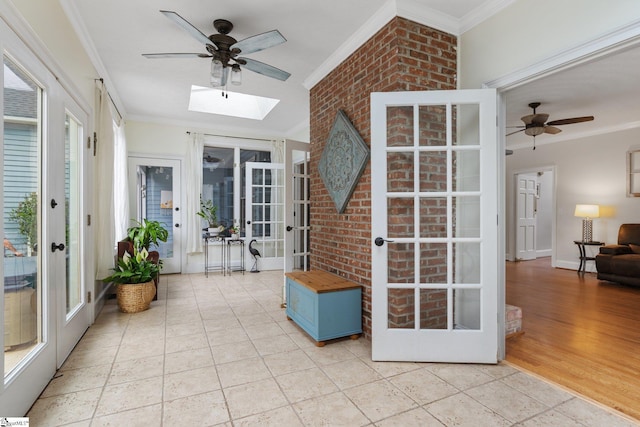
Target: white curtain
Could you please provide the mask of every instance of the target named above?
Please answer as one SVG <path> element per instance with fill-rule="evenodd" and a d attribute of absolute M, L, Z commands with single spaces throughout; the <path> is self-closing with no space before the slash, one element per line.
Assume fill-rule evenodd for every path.
<path fill-rule="evenodd" d="M 186 203 L 183 222 L 186 226 L 186 234 L 187 254 L 202 252 L 202 231 L 200 227 L 201 222 L 196 214 L 200 209 L 200 198 L 202 187 L 202 165 L 204 142 L 204 138 L 202 134 L 193 133 L 187 136 L 187 154 L 185 163 L 186 169 L 185 175 L 186 179 L 185 187 L 186 191 Z"/>
<path fill-rule="evenodd" d="M 127 230 L 130 225 L 130 220 L 128 186 L 128 154 L 125 133 L 125 122 L 121 119 L 113 122 L 114 138 L 114 202 L 115 242 L 125 238 L 127 234 Z"/>
<path fill-rule="evenodd" d="M 98 83 L 98 97 L 99 101 L 97 115 L 97 124 L 96 128 L 97 140 L 95 166 L 96 187 L 95 210 L 96 223 L 95 238 L 96 268 L 96 279 L 100 280 L 109 275 L 114 266 L 115 242 L 114 205 L 113 201 L 114 187 L 114 143 L 113 120 L 108 92 L 102 83 Z"/>
<path fill-rule="evenodd" d="M 272 140 L 272 163 L 284 163 L 285 159 L 285 140 Z"/>

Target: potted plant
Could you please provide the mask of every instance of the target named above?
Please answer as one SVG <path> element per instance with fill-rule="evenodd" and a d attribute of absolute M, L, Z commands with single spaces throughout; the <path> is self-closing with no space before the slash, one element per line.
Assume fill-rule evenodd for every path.
<path fill-rule="evenodd" d="M 168 230 L 157 221 L 145 219 L 141 222 L 133 220 L 136 224 L 136 225 L 128 229 L 128 238 L 133 244 L 134 250 L 139 251 L 144 248 L 148 251 L 151 245 L 159 246 L 159 241 L 166 242 L 168 238 Z"/>
<path fill-rule="evenodd" d="M 233 226 L 229 228 L 229 231 L 233 240 L 238 240 L 240 235 L 240 227 L 237 223 L 233 225 Z"/>
<path fill-rule="evenodd" d="M 112 282 L 116 284 L 117 300 L 120 310 L 126 313 L 134 313 L 146 310 L 149 308 L 156 292 L 156 288 L 154 283 L 154 279 L 159 273 L 162 265 L 160 261 L 157 263 L 150 259 L 148 251 L 144 248 L 138 250 L 134 248 L 133 255 L 126 251 L 124 256 L 118 259 L 117 265 L 112 274 L 102 280 L 106 282 Z"/>
<path fill-rule="evenodd" d="M 196 213 L 199 216 L 205 220 L 208 224 L 208 231 L 210 235 L 216 234 L 220 231 L 219 226 L 217 220 L 217 206 L 213 204 L 212 200 L 203 200 L 201 197 L 200 202 L 201 210 Z"/>

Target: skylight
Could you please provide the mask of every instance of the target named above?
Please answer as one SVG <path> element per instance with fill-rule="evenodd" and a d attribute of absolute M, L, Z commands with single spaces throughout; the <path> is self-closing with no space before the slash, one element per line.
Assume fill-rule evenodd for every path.
<path fill-rule="evenodd" d="M 215 88 L 192 85 L 189 106 L 189 111 L 193 111 L 259 120 L 263 120 L 267 115 L 280 101 L 276 99 L 268 98 L 220 90 Z"/>

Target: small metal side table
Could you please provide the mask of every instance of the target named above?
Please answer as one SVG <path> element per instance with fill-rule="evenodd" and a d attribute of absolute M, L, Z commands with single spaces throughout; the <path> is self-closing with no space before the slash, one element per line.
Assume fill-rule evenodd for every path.
<path fill-rule="evenodd" d="M 596 241 L 584 242 L 586 241 L 575 240 L 574 242 L 578 247 L 580 255 L 579 257 L 580 263 L 577 273 L 585 273 L 586 269 L 586 265 L 587 261 L 595 261 L 595 257 L 588 257 L 586 254 L 586 246 L 602 246 L 606 243 Z"/>
<path fill-rule="evenodd" d="M 212 235 L 207 232 L 203 233 L 204 255 L 204 267 L 205 277 L 208 277 L 208 273 L 211 271 L 215 271 L 220 270 L 224 275 L 224 269 L 225 265 L 224 260 L 225 252 L 224 250 L 223 239 L 217 235 Z M 212 266 L 209 262 L 209 244 L 219 242 L 220 242 L 221 253 L 220 254 L 220 264 Z"/>
<path fill-rule="evenodd" d="M 224 258 L 224 270 L 225 276 L 228 271 L 230 275 L 231 271 L 242 271 L 243 275 L 245 271 L 245 256 L 244 239 L 224 238 L 224 246 L 226 246 L 226 255 Z M 238 266 L 234 267 L 231 262 L 231 254 L 233 246 L 238 246 L 240 249 L 240 263 Z"/>

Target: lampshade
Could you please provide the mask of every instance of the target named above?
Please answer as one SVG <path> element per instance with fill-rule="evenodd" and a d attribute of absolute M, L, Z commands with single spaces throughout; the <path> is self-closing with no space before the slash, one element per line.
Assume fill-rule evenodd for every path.
<path fill-rule="evenodd" d="M 240 85 L 242 81 L 242 72 L 239 65 L 235 63 L 232 67 L 231 77 L 230 79 L 232 84 L 236 85 Z"/>
<path fill-rule="evenodd" d="M 595 218 L 599 217 L 599 206 L 597 205 L 577 204 L 575 209 L 574 216 L 578 217 L 591 218 Z"/>
<path fill-rule="evenodd" d="M 210 82 L 212 87 L 217 87 L 222 85 L 223 70 L 223 66 L 221 61 L 217 59 L 213 59 L 211 63 L 211 71 Z"/>

